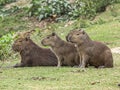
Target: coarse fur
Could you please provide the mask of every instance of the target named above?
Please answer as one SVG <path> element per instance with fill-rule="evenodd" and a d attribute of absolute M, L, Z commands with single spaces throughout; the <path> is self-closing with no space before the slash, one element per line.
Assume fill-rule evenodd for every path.
<path fill-rule="evenodd" d="M 81 67 L 85 67 L 89 65 L 94 66 L 97 68 L 101 68 L 105 67 L 108 68 L 112 68 L 113 66 L 113 59 L 112 54 L 110 48 L 109 48 L 104 44 L 100 42 L 91 40 L 87 33 L 83 30 L 72 30 L 66 37 L 67 41 L 71 42 L 76 44 L 78 48 L 78 50 L 82 57 L 82 63 Z"/>
<path fill-rule="evenodd" d="M 12 49 L 17 52 L 19 52 L 21 57 L 21 61 L 20 63 L 15 65 L 14 67 L 24 67 L 39 66 L 57 66 L 57 59 L 54 53 L 49 49 L 42 48 L 35 44 L 30 38 L 30 32 L 26 32 L 24 33 L 20 33 L 22 34 L 18 36 L 17 40 L 15 40 L 13 46 L 12 44 Z"/>
<path fill-rule="evenodd" d="M 51 47 L 53 52 L 54 52 L 58 59 L 58 65 L 56 66 L 60 67 L 61 65 L 74 66 L 79 66 L 80 62 L 79 61 L 79 53 L 78 55 L 77 50 L 74 45 L 74 44 L 67 42 L 61 39 L 56 33 L 53 33 L 49 35 L 44 38 L 41 42 L 44 46 L 50 46 Z"/>

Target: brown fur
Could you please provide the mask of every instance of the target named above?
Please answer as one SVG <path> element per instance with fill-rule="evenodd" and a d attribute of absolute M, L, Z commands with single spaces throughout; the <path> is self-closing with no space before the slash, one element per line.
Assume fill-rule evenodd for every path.
<path fill-rule="evenodd" d="M 27 33 L 21 33 L 23 34 L 19 35 L 19 37 L 14 43 L 12 47 L 13 50 L 19 52 L 21 56 L 21 63 L 15 65 L 14 67 L 19 67 L 34 66 L 56 66 L 57 64 L 57 59 L 53 52 L 49 49 L 45 49 L 40 47 L 33 42 L 30 38 L 30 32 L 25 32 Z"/>
<path fill-rule="evenodd" d="M 83 30 L 75 30 L 71 31 L 67 36 L 66 39 L 71 42 L 76 44 L 79 50 L 79 52 L 82 57 L 82 66 L 80 67 L 84 67 L 88 65 L 88 64 L 92 66 L 95 66 L 96 68 L 101 67 L 105 67 L 109 68 L 113 67 L 113 59 L 111 51 L 106 45 L 100 42 L 96 41 L 92 41 L 85 31 Z"/>
<path fill-rule="evenodd" d="M 49 35 L 40 42 L 45 46 L 50 46 L 51 47 L 53 51 L 56 55 L 58 59 L 58 67 L 59 67 L 64 64 L 70 66 L 79 65 L 79 56 L 75 47 L 74 44 L 67 42 L 64 41 L 54 33 L 53 33 Z"/>

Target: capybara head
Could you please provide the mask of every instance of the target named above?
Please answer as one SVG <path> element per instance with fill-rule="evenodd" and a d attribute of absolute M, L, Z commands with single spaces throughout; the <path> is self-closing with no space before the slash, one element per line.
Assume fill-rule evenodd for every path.
<path fill-rule="evenodd" d="M 51 33 L 53 34 L 48 35 L 41 41 L 42 45 L 47 46 L 55 46 L 55 43 L 59 38 L 56 33 Z"/>
<path fill-rule="evenodd" d="M 24 48 L 28 45 L 30 38 L 30 34 L 35 30 L 30 30 L 32 31 L 28 31 L 23 33 L 18 33 L 16 36 L 17 39 L 15 40 L 12 46 L 12 48 L 14 51 L 21 52 L 23 49 L 24 51 Z"/>
<path fill-rule="evenodd" d="M 69 42 L 75 43 L 79 43 L 80 44 L 84 42 L 84 40 L 87 40 L 88 36 L 86 32 L 83 30 L 74 30 L 70 31 L 66 37 L 66 40 Z"/>

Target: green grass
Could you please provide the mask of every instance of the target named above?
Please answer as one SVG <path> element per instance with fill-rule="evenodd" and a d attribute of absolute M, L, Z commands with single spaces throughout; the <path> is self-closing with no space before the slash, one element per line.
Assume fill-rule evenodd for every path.
<path fill-rule="evenodd" d="M 64 67 L 59 68 L 55 67 L 34 67 L 16 68 L 4 68 L 0 70 L 0 79 L 1 81 L 0 86 L 0 90 L 97 90 L 95 89 L 102 90 L 119 90 L 120 88 L 120 87 L 117 86 L 118 83 L 120 83 L 119 79 L 120 77 L 120 71 L 119 73 L 120 67 L 120 60 L 119 62 L 120 55 L 114 54 L 114 62 L 115 66 L 114 68 L 104 69 L 96 69 L 91 67 L 86 69 L 87 70 L 83 72 L 80 68 Z"/>
<path fill-rule="evenodd" d="M 92 26 L 86 29 L 86 30 L 90 36 L 93 40 L 96 40 L 107 43 L 109 46 L 114 47 L 120 46 L 120 28 L 119 30 L 120 26 L 120 22 L 118 21 L 111 21 L 113 22 L 105 23 L 106 24 Z"/>
<path fill-rule="evenodd" d="M 21 10 L 15 13 L 12 14 L 14 15 L 11 15 L 3 17 L 3 19 L 0 18 L 0 35 L 3 35 L 10 32 L 11 31 L 15 31 L 15 32 L 19 31 L 28 30 L 29 29 L 28 26 L 29 20 L 24 18 L 25 16 L 25 12 L 24 12 Z"/>
<path fill-rule="evenodd" d="M 118 83 L 120 83 L 120 55 L 118 54 L 113 54 L 114 62 L 114 68 L 100 69 L 96 69 L 92 67 L 87 68 L 85 71 L 81 71 L 83 70 L 79 68 L 65 67 L 58 68 L 56 67 L 35 67 L 15 68 L 4 68 L 10 66 L 11 66 L 18 62 L 20 62 L 20 58 L 16 57 L 16 59 L 12 59 L 4 62 L 3 66 L 0 69 L 0 90 L 120 90 L 120 87 L 117 86 Z M 120 11 L 120 5 L 116 4 L 114 7 L 117 14 L 113 16 L 113 11 L 109 10 L 109 9 L 105 12 L 100 14 L 96 17 L 94 21 L 86 21 L 88 24 L 88 26 L 84 28 L 89 35 L 93 40 L 98 40 L 105 43 L 110 47 L 120 47 L 120 20 L 119 15 L 120 17 L 119 9 Z M 56 32 L 61 38 L 65 40 L 65 36 L 67 35 L 69 31 L 79 26 L 79 20 L 77 20 L 71 25 L 67 25 L 69 26 L 65 27 L 66 22 L 65 22 L 50 24 L 47 28 L 43 29 L 36 28 L 37 31 L 32 35 L 32 40 L 41 46 L 40 44 L 40 40 L 52 31 L 52 30 Z M 5 30 L 5 27 L 8 28 L 12 25 L 13 25 L 12 28 L 14 28 L 13 26 L 25 26 L 29 22 L 27 21 L 23 21 L 26 23 L 20 22 L 20 24 L 17 18 L 16 24 L 13 17 L 12 19 L 12 16 L 7 19 L 10 24 L 10 25 L 7 26 L 6 27 L 5 23 L 0 23 L 0 28 L 4 28 L 2 29 Z M 29 28 L 23 28 L 23 30 L 27 29 Z M 3 62 L 0 62 L 1 66 Z M 38 31 L 41 30 L 39 34 Z M 19 30 L 19 29 L 20 28 L 16 29 Z"/>

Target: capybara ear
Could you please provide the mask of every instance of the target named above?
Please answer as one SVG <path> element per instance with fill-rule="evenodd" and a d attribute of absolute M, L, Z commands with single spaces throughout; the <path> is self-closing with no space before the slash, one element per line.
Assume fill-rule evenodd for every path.
<path fill-rule="evenodd" d="M 25 32 L 23 36 L 24 36 L 24 38 L 30 39 L 30 35 L 36 30 L 32 30 Z"/>
<path fill-rule="evenodd" d="M 57 34 L 54 32 L 53 31 L 52 36 L 55 36 Z"/>

